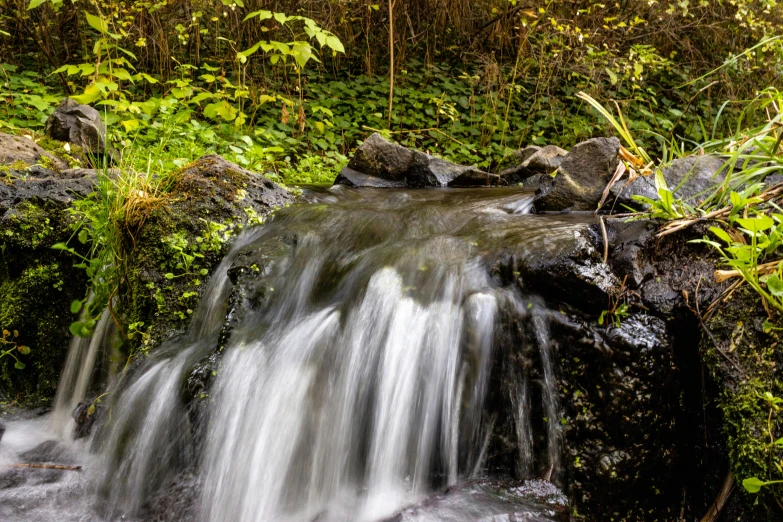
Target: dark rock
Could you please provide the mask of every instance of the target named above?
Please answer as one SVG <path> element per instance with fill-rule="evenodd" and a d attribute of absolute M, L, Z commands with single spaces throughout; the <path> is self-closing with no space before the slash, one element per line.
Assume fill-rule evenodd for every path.
<path fill-rule="evenodd" d="M 107 152 L 106 141 L 106 129 L 99 112 L 95 109 L 87 105 L 83 105 L 69 98 L 65 98 L 47 120 L 45 130 L 47 135 L 54 139 L 75 144 L 82 148 L 85 152 L 94 156 L 101 156 Z"/>
<path fill-rule="evenodd" d="M 68 168 L 67 163 L 48 152 L 38 145 L 31 139 L 26 137 L 0 133 L 0 166 L 9 166 L 22 163 L 26 166 L 37 165 L 59 169 L 64 169 Z"/>
<path fill-rule="evenodd" d="M 374 188 L 402 188 L 407 187 L 407 183 L 403 180 L 399 181 L 393 181 L 365 174 L 357 171 L 349 167 L 345 167 L 341 171 L 335 181 L 335 185 L 343 185 L 355 188 L 369 187 Z"/>
<path fill-rule="evenodd" d="M 47 463 L 61 465 L 71 465 L 78 464 L 65 446 L 61 442 L 53 440 L 48 440 L 31 449 L 19 455 L 23 463 Z"/>
<path fill-rule="evenodd" d="M 566 151 L 553 145 L 548 145 L 542 148 L 532 146 L 516 152 L 515 156 L 519 155 L 522 160 L 518 165 L 508 168 L 500 172 L 500 177 L 510 185 L 513 185 L 523 181 L 537 174 L 551 174 L 560 166 L 567 153 Z"/>
<path fill-rule="evenodd" d="M 717 156 L 711 155 L 693 155 L 681 159 L 677 159 L 662 169 L 663 176 L 669 189 L 673 191 L 675 196 L 691 204 L 696 204 L 700 200 L 709 195 L 709 190 L 714 188 L 716 184 L 725 180 L 726 168 L 724 168 L 725 160 Z M 652 199 L 658 199 L 655 183 L 654 175 L 637 177 L 631 184 L 623 178 L 612 187 L 607 203 L 611 206 L 618 207 L 627 206 L 633 208 L 640 209 L 645 206 L 632 198 L 636 195 Z"/>
<path fill-rule="evenodd" d="M 0 441 L 2 441 L 2 438 L 6 430 L 6 428 L 4 424 L 0 423 Z"/>
<path fill-rule="evenodd" d="M 617 156 L 621 142 L 616 138 L 611 138 L 595 138 L 581 143 L 572 148 L 562 162 L 555 177 L 547 184 L 540 187 L 537 192 L 535 207 L 537 211 L 588 210 L 596 210 L 604 189 L 615 172 L 618 162 Z"/>
<path fill-rule="evenodd" d="M 481 171 L 475 167 L 457 165 L 415 150 L 408 149 L 383 138 L 377 133 L 373 133 L 358 149 L 346 168 L 342 170 L 334 183 L 355 187 L 396 188 L 441 187 L 452 186 L 457 187 L 490 186 L 499 185 L 499 176 Z"/>
<path fill-rule="evenodd" d="M 393 182 L 406 182 L 410 173 L 418 170 L 425 171 L 430 158 L 427 154 L 409 149 L 385 139 L 378 133 L 373 133 L 356 151 L 348 166 L 352 170 L 371 176 Z"/>
<path fill-rule="evenodd" d="M 554 229 L 549 243 L 545 248 L 531 249 L 526 245 L 517 243 L 515 247 L 508 247 L 490 264 L 494 265 L 493 272 L 503 274 L 511 274 L 504 277 L 517 278 L 519 286 L 533 290 L 555 301 L 563 301 L 585 310 L 598 311 L 606 307 L 610 297 L 619 289 L 620 281 L 607 264 L 603 263 L 602 256 L 594 245 L 594 239 L 586 223 L 558 231 Z"/>
<path fill-rule="evenodd" d="M 0 323 L 5 330 L 19 331 L 18 344 L 31 347 L 31 354 L 18 356 L 27 367 L 23 370 L 13 369 L 14 361 L 11 357 L 0 358 L 0 388 L 15 396 L 21 396 L 31 403 L 38 398 L 53 395 L 71 336 L 68 328 L 73 318 L 69 306 L 72 301 L 85 297 L 86 277 L 83 269 L 73 267 L 76 259 L 69 254 L 52 248 L 53 244 L 70 241 L 74 234 L 75 217 L 69 211 L 74 201 L 88 195 L 94 188 L 94 178 L 64 179 L 52 177 L 42 179 L 27 177 L 0 184 L 0 236 L 2 240 L 0 251 Z M 74 247 L 82 254 L 87 254 L 85 246 L 75 241 Z"/>
<path fill-rule="evenodd" d="M 77 406 L 72 413 L 72 416 L 76 423 L 74 431 L 74 438 L 76 439 L 83 438 L 89 435 L 96 418 L 97 409 L 93 409 L 91 413 L 89 404 L 81 402 Z"/>
<path fill-rule="evenodd" d="M 567 455 L 564 459 L 566 492 L 587 520 L 599 520 L 611 515 L 624 520 L 673 520 L 681 509 L 683 471 L 689 464 L 676 458 L 678 435 L 673 429 L 678 409 L 678 391 L 676 387 L 676 373 L 666 325 L 663 320 L 640 313 L 622 321 L 619 327 L 602 328 L 593 320 L 562 317 L 552 324 L 552 338 L 559 361 L 563 435 Z M 654 490 L 658 493 L 653 496 L 643 493 Z"/>

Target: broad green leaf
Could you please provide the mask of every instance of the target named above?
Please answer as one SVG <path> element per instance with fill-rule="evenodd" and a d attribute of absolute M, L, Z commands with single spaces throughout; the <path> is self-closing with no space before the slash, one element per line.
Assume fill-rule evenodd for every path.
<path fill-rule="evenodd" d="M 30 10 L 34 9 L 38 7 L 43 4 L 46 0 L 31 0 L 29 4 L 27 9 Z"/>
<path fill-rule="evenodd" d="M 17 346 L 17 350 L 22 354 L 24 355 L 28 355 L 31 351 L 31 350 L 28 346 L 20 345 L 21 346 Z"/>
<path fill-rule="evenodd" d="M 267 10 L 258 10 L 260 11 L 251 12 L 245 17 L 243 21 L 246 21 L 252 18 L 257 18 L 261 21 L 272 18 L 272 12 Z"/>
<path fill-rule="evenodd" d="M 342 53 L 346 53 L 343 45 L 339 38 L 333 35 L 329 35 L 326 40 L 326 45 L 335 51 Z"/>
<path fill-rule="evenodd" d="M 712 226 L 709 230 L 720 239 L 729 245 L 733 244 L 733 241 L 727 232 L 725 232 L 722 228 Z"/>
<path fill-rule="evenodd" d="M 73 300 L 70 306 L 70 311 L 75 314 L 80 312 L 82 308 L 82 302 L 79 300 Z"/>
<path fill-rule="evenodd" d="M 750 493 L 758 493 L 762 487 L 766 485 L 766 483 L 755 477 L 751 477 L 743 480 L 742 483 L 743 487 Z"/>
<path fill-rule="evenodd" d="M 764 215 L 761 215 L 750 218 L 736 218 L 736 222 L 743 228 L 755 233 L 767 230 L 773 227 L 775 223 L 773 219 Z"/>
<path fill-rule="evenodd" d="M 91 14 L 85 11 L 86 20 L 91 27 L 99 32 L 103 34 L 108 34 L 108 26 L 107 22 L 100 17 Z"/>
<path fill-rule="evenodd" d="M 17 369 L 22 370 L 26 368 L 25 364 L 19 361 L 17 361 L 14 366 Z"/>
<path fill-rule="evenodd" d="M 783 296 L 783 280 L 776 274 L 775 274 L 767 278 L 766 283 L 767 287 L 772 295 L 776 297 L 780 297 Z"/>

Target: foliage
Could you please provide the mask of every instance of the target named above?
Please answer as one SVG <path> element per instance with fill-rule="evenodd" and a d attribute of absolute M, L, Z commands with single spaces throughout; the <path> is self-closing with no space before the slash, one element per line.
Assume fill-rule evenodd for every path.
<path fill-rule="evenodd" d="M 769 438 L 768 446 L 771 460 L 779 474 L 783 475 L 783 459 L 779 458 L 772 458 L 773 450 L 779 449 L 783 447 L 783 437 L 776 439 L 773 433 L 773 417 L 781 411 L 781 404 L 783 404 L 783 399 L 775 396 L 768 391 L 758 397 L 769 408 L 769 412 L 767 424 L 767 435 Z M 742 484 L 746 491 L 750 493 L 757 493 L 764 487 L 779 484 L 783 484 L 783 480 L 762 480 L 754 476 L 743 479 Z"/>
<path fill-rule="evenodd" d="M 13 332 L 3 329 L 0 339 L 0 358 L 7 356 L 12 357 L 15 361 L 14 367 L 21 370 L 25 368 L 25 364 L 19 360 L 14 352 L 24 355 L 29 354 L 31 350 L 27 346 L 18 344 L 15 339 L 19 337 L 19 332 L 15 330 Z"/>

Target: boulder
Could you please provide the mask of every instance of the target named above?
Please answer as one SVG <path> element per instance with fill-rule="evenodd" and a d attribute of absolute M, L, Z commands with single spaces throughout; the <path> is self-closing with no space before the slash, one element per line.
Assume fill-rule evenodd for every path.
<path fill-rule="evenodd" d="M 96 156 L 100 156 L 107 152 L 106 141 L 106 129 L 99 112 L 92 107 L 78 103 L 70 98 L 65 98 L 47 120 L 45 130 L 46 134 L 52 138 L 60 141 L 72 143 L 81 147 L 86 153 Z"/>
<path fill-rule="evenodd" d="M 557 170 L 560 165 L 567 154 L 565 150 L 553 145 L 548 145 L 542 148 L 531 146 L 513 153 L 522 160 L 518 165 L 508 168 L 500 172 L 500 176 L 507 184 L 512 185 L 523 181 L 528 178 L 537 174 L 550 174 Z"/>
<path fill-rule="evenodd" d="M 374 133 L 359 147 L 347 167 L 340 172 L 334 183 L 354 187 L 395 188 L 491 186 L 499 184 L 499 176 L 484 172 L 473 166 L 463 166 L 454 164 L 418 151 L 409 149 L 385 139 L 378 133 Z"/>
<path fill-rule="evenodd" d="M 69 326 L 73 318 L 70 309 L 71 301 L 84 298 L 87 283 L 84 270 L 72 267 L 77 260 L 63 251 L 51 249 L 53 245 L 73 238 L 76 219 L 70 212 L 74 201 L 84 197 L 94 189 L 94 179 L 90 177 L 72 179 L 24 177 L 0 184 L 0 314 L 0 329 L 19 332 L 14 342 L 32 348 L 29 355 L 18 355 L 25 369 L 14 369 L 14 358 L 8 357 L 0 358 L 0 395 L 8 393 L 10 397 L 21 396 L 28 404 L 40 397 L 53 396 L 71 337 Z M 83 255 L 87 255 L 87 247 L 75 241 L 73 246 Z"/>
<path fill-rule="evenodd" d="M 555 176 L 549 180 L 542 180 L 542 185 L 536 192 L 535 207 L 537 211 L 562 211 L 568 209 L 578 211 L 596 210 L 604 189 L 617 169 L 620 142 L 616 137 L 610 138 L 594 138 L 581 143 L 572 148 L 563 160 Z"/>
<path fill-rule="evenodd" d="M 367 187 L 372 188 L 404 188 L 408 186 L 404 180 L 394 181 L 366 174 L 355 170 L 350 167 L 346 167 L 341 170 L 334 183 L 336 185 L 343 185 L 355 188 Z"/>
<path fill-rule="evenodd" d="M 46 168 L 53 168 L 59 170 L 68 168 L 67 163 L 48 152 L 34 142 L 31 138 L 0 133 L 0 166 L 7 166 L 19 170 L 29 166 L 42 166 Z"/>
<path fill-rule="evenodd" d="M 673 191 L 675 196 L 691 204 L 695 204 L 708 195 L 710 189 L 714 188 L 716 184 L 725 180 L 725 160 L 715 155 L 693 155 L 681 159 L 677 159 L 662 169 L 663 176 L 669 189 Z M 646 206 L 632 198 L 637 195 L 652 199 L 658 199 L 654 176 L 649 175 L 639 177 L 629 184 L 627 179 L 622 179 L 612 187 L 607 205 L 619 208 L 626 206 L 637 209 L 642 209 Z"/>

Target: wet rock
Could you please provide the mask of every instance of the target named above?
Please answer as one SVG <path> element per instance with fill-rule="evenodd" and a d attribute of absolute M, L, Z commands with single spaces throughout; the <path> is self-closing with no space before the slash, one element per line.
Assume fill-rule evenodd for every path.
<path fill-rule="evenodd" d="M 554 301 L 564 301 L 585 310 L 599 310 L 605 308 L 611 295 L 619 289 L 620 281 L 607 264 L 603 263 L 602 257 L 594 244 L 594 239 L 587 225 L 560 232 L 546 250 L 538 250 L 532 251 L 524 249 L 515 251 L 508 246 L 495 263 L 495 273 L 513 274 L 522 287 L 539 293 Z"/>
<path fill-rule="evenodd" d="M 541 480 L 528 480 L 519 486 L 498 481 L 484 480 L 459 484 L 448 488 L 445 492 L 433 495 L 414 505 L 404 509 L 383 522 L 419 522 L 432 521 L 477 522 L 505 522 L 521 520 L 528 522 L 564 522 L 570 520 L 569 506 L 567 500 L 560 490 L 551 483 Z"/>
<path fill-rule="evenodd" d="M 334 183 L 354 187 L 395 188 L 444 187 L 448 186 L 461 187 L 498 185 L 500 178 L 496 175 L 486 173 L 474 167 L 457 165 L 421 152 L 409 149 L 385 139 L 376 132 L 359 146 L 347 167 L 343 169 Z"/>
<path fill-rule="evenodd" d="M 678 391 L 676 387 L 676 374 L 666 322 L 648 315 L 637 314 L 621 321 L 620 326 L 601 327 L 593 320 L 563 317 L 553 325 L 552 337 L 559 362 L 563 437 L 567 453 L 564 459 L 566 492 L 578 507 L 578 511 L 590 521 L 610 516 L 626 520 L 673 520 L 680 510 L 684 472 L 690 464 L 676 459 L 678 435 L 674 430 L 678 409 Z M 646 492 L 658 491 L 653 497 Z"/>
<path fill-rule="evenodd" d="M 541 187 L 537 190 L 535 206 L 537 211 L 560 211 L 568 209 L 577 211 L 596 210 L 605 187 L 614 173 L 618 163 L 617 155 L 621 144 L 617 138 L 611 138 L 595 138 L 581 143 L 572 148 L 562 161 L 555 177 L 548 179 L 542 179 Z"/>
<path fill-rule="evenodd" d="M 78 464 L 63 443 L 54 440 L 50 440 L 44 442 L 33 448 L 21 454 L 20 458 L 23 463 L 43 463 L 59 465 L 74 465 Z"/>
<path fill-rule="evenodd" d="M 89 435 L 96 418 L 97 409 L 93 407 L 91 412 L 91 405 L 81 402 L 77 406 L 72 413 L 72 417 L 76 423 L 74 430 L 74 438 L 76 439 L 83 438 Z"/>
<path fill-rule="evenodd" d="M 395 181 L 389 180 L 366 174 L 357 171 L 349 167 L 345 167 L 341 171 L 335 181 L 335 185 L 343 185 L 355 188 L 367 187 L 374 188 L 403 188 L 407 186 L 405 180 Z"/>
<path fill-rule="evenodd" d="M 681 159 L 677 159 L 662 169 L 663 176 L 669 189 L 673 191 L 675 196 L 691 204 L 695 204 L 705 197 L 709 195 L 709 190 L 714 188 L 716 184 L 725 180 L 726 168 L 724 168 L 725 160 L 715 155 L 693 155 Z M 630 183 L 622 179 L 612 187 L 608 202 L 618 208 L 624 205 L 633 208 L 641 209 L 645 206 L 632 198 L 636 195 L 656 200 L 658 198 L 653 175 L 639 177 Z"/>
<path fill-rule="evenodd" d="M 0 166 L 25 166 L 38 165 L 46 167 L 52 167 L 56 169 L 64 169 L 68 168 L 67 163 L 48 152 L 34 142 L 33 140 L 23 136 L 16 136 L 4 133 L 0 133 Z"/>
<path fill-rule="evenodd" d="M 4 424 L 0 423 L 0 443 L 2 440 L 2 438 L 6 430 L 6 428 Z"/>
<path fill-rule="evenodd" d="M 87 153 L 94 156 L 100 156 L 107 152 L 106 143 L 106 129 L 99 112 L 90 106 L 81 104 L 69 98 L 65 98 L 47 120 L 45 130 L 47 135 L 54 139 L 75 144 L 82 148 Z"/>
<path fill-rule="evenodd" d="M 275 210 L 294 202 L 295 196 L 264 176 L 234 164 L 217 155 L 207 155 L 182 168 L 165 202 L 151 208 L 142 225 L 129 231 L 136 248 L 129 271 L 127 290 L 122 295 L 120 305 L 127 315 L 129 322 L 141 322 L 151 331 L 150 344 L 157 347 L 165 340 L 184 331 L 214 269 L 226 253 L 233 240 L 244 227 L 257 224 Z M 168 246 L 175 239 L 189 255 L 197 254 L 187 277 L 166 278 L 167 273 L 178 276 L 185 271 L 176 267 L 178 254 Z M 180 299 L 185 292 L 189 296 L 187 300 Z"/>
<path fill-rule="evenodd" d="M 565 150 L 553 145 L 548 145 L 542 148 L 531 146 L 514 153 L 521 161 L 518 165 L 508 168 L 500 172 L 500 177 L 511 186 L 523 181 L 537 174 L 551 174 L 560 166 L 567 153 Z"/>
<path fill-rule="evenodd" d="M 37 178 L 27 177 L 0 184 L 0 236 L 2 240 L 0 251 L 0 323 L 4 329 L 19 332 L 14 342 L 32 348 L 29 355 L 19 355 L 20 359 L 27 367 L 23 370 L 14 369 L 14 359 L 7 357 L 0 359 L 0 387 L 11 396 L 20 396 L 31 402 L 40 396 L 53 396 L 71 335 L 68 327 L 73 318 L 69 306 L 74 299 L 83 299 L 86 286 L 86 277 L 83 269 L 73 267 L 75 261 L 72 255 L 51 248 L 54 244 L 67 241 L 73 237 L 75 218 L 69 211 L 74 201 L 88 195 L 94 188 L 94 178 L 64 179 L 57 177 Z M 74 246 L 83 254 L 87 254 L 86 247 L 80 243 Z"/>

